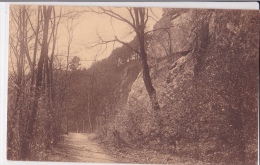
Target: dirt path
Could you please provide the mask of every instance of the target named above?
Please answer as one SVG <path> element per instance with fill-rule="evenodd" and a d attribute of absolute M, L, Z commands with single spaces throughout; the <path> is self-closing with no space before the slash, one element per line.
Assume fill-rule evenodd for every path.
<path fill-rule="evenodd" d="M 64 141 L 55 149 L 54 150 L 52 154 L 48 156 L 48 160 L 50 161 L 81 162 L 104 163 L 114 163 L 118 162 L 115 159 L 108 155 L 103 152 L 102 149 L 99 144 L 91 140 L 94 136 L 93 134 L 75 133 L 71 133 L 68 135 L 66 135 Z"/>

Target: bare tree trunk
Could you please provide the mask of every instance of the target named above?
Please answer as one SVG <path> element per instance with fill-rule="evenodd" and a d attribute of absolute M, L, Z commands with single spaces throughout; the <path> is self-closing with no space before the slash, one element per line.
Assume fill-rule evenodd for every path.
<path fill-rule="evenodd" d="M 57 111 L 54 111 L 54 109 L 57 109 L 54 103 L 55 102 L 53 84 L 53 70 L 54 54 L 56 46 L 57 36 L 57 32 L 61 17 L 61 8 L 60 11 L 59 18 L 56 24 L 56 17 L 55 8 L 53 7 L 53 15 L 52 34 L 52 41 L 53 39 L 51 55 L 49 61 L 49 81 L 48 98 L 51 104 L 50 103 L 50 108 L 52 128 L 52 133 L 53 141 L 54 145 L 56 145 L 58 141 L 59 134 L 61 133 L 58 129 L 58 125 L 57 120 L 59 121 L 60 116 L 59 115 Z"/>
<path fill-rule="evenodd" d="M 45 8 L 47 7 L 45 6 L 43 6 L 44 25 L 43 34 L 42 45 L 40 57 L 38 64 L 38 67 L 36 83 L 35 96 L 32 107 L 32 111 L 29 120 L 27 130 L 26 142 L 23 144 L 22 149 L 22 159 L 25 160 L 29 157 L 30 153 L 30 151 L 29 146 L 33 139 L 34 126 L 36 121 L 38 109 L 38 104 L 40 97 L 41 93 L 41 89 L 43 77 L 43 68 L 44 60 L 46 56 L 48 53 L 48 46 L 47 42 L 48 36 L 48 32 L 50 16 L 52 9 L 52 7 Z"/>
<path fill-rule="evenodd" d="M 33 87 L 35 79 L 35 69 L 36 59 L 38 44 L 38 40 L 40 25 L 40 16 L 41 6 L 39 6 L 38 9 L 37 25 L 37 26 L 35 34 L 34 49 L 33 56 L 32 67 L 32 71 L 31 86 L 31 92 L 33 91 Z"/>
<path fill-rule="evenodd" d="M 151 102 L 153 110 L 156 112 L 159 110 L 160 110 L 160 108 L 157 97 L 156 92 L 156 91 L 153 86 L 152 83 L 150 75 L 149 67 L 147 61 L 147 54 L 145 48 L 145 31 L 144 33 L 145 27 L 145 17 L 147 13 L 145 15 L 145 8 L 134 8 L 135 16 L 136 34 L 138 38 L 139 44 L 140 54 L 139 54 L 142 61 L 143 73 L 143 80 Z M 140 21 L 139 19 L 140 17 Z"/>
<path fill-rule="evenodd" d="M 28 106 L 25 101 L 27 101 L 23 93 L 27 93 L 25 89 L 27 89 L 23 86 L 24 72 L 24 68 L 26 64 L 25 57 L 27 57 L 28 62 L 32 76 L 31 80 L 33 81 L 33 70 L 34 72 L 33 63 L 29 55 L 28 40 L 28 29 L 27 29 L 29 17 L 27 13 L 28 8 L 24 6 L 20 6 L 17 14 L 18 18 L 14 21 L 18 27 L 17 32 L 17 37 L 19 46 L 14 46 L 10 38 L 10 53 L 12 49 L 16 57 L 17 73 L 16 81 L 15 83 L 17 87 L 16 96 L 16 100 L 14 105 L 14 110 L 10 118 L 10 122 L 8 122 L 8 128 L 10 128 L 8 132 L 8 151 L 7 155 L 8 159 L 11 159 L 12 154 L 11 150 L 15 148 L 19 150 L 19 154 L 15 155 L 20 158 L 18 159 L 23 159 L 23 154 L 22 150 L 23 150 L 22 146 L 26 143 L 26 129 L 27 125 L 28 113 L 25 109 L 30 108 L 30 102 Z M 18 130 L 17 135 L 20 146 L 13 147 L 12 144 L 15 136 L 13 131 L 17 124 L 18 126 Z M 32 89 L 33 85 L 31 82 L 29 93 L 30 97 L 32 94 Z M 12 16 L 16 18 L 16 16 L 11 9 Z"/>
<path fill-rule="evenodd" d="M 46 125 L 46 132 L 47 136 L 45 144 L 47 149 L 51 148 L 50 147 L 51 142 L 53 139 L 52 134 L 53 136 L 53 128 L 52 126 L 54 123 L 55 122 L 53 118 L 52 104 L 51 93 L 52 91 L 51 86 L 51 82 L 49 63 L 49 59 L 48 54 L 46 54 L 44 59 L 45 71 L 46 79 L 47 99 L 47 103 L 46 108 L 47 106 L 48 117 Z"/>
<path fill-rule="evenodd" d="M 20 40 L 20 55 L 18 69 L 17 74 L 18 72 L 17 86 L 18 84 L 17 104 L 21 98 L 20 98 L 22 87 L 21 85 L 23 72 L 24 61 L 25 45 L 24 41 L 26 28 L 24 24 L 25 20 L 25 7 L 23 6 L 20 10 L 20 28 L 19 32 L 20 32 L 19 36 Z M 22 109 L 24 108 L 19 107 L 15 107 L 18 108 L 19 118 L 19 129 L 20 147 L 20 157 L 22 160 L 27 156 L 23 154 L 24 150 L 24 147 L 23 147 L 26 143 L 26 130 L 23 128 L 27 125 L 25 125 L 24 114 L 25 113 Z M 16 105 L 18 106 L 22 106 L 22 104 L 20 103 Z M 19 97 L 18 95 L 19 93 Z"/>
<path fill-rule="evenodd" d="M 90 112 L 91 98 L 89 92 L 88 93 L 88 106 L 87 107 L 88 111 L 88 115 L 89 127 L 90 130 L 89 130 L 92 134 L 93 130 L 91 120 Z"/>

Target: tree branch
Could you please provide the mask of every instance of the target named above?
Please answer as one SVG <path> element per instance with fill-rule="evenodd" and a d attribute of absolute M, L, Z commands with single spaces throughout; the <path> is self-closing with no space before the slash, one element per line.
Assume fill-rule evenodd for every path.
<path fill-rule="evenodd" d="M 33 27 L 32 23 L 28 14 L 27 9 L 25 12 L 27 16 L 31 27 L 33 31 L 35 36 L 38 35 Z M 41 43 L 38 39 L 37 41 L 41 47 Z M 39 21 L 39 20 L 38 19 L 38 21 Z"/>
<path fill-rule="evenodd" d="M 124 45 L 133 50 L 135 53 L 139 54 L 141 53 L 132 47 L 127 43 L 120 40 L 115 36 L 115 40 Z"/>
<path fill-rule="evenodd" d="M 99 9 L 103 10 L 100 12 L 101 11 L 96 11 L 91 8 L 89 8 L 91 12 L 93 12 L 97 14 L 105 14 L 110 16 L 120 21 L 122 21 L 126 23 L 132 27 L 132 28 L 136 29 L 136 28 L 133 23 L 132 23 L 125 18 L 123 17 L 119 14 L 113 11 L 109 8 L 110 9 L 106 9 L 102 7 L 99 7 Z"/>
<path fill-rule="evenodd" d="M 133 22 L 133 26 L 135 27 L 136 26 L 134 17 L 132 12 L 132 8 L 130 7 L 131 8 L 127 8 L 129 12 Z"/>

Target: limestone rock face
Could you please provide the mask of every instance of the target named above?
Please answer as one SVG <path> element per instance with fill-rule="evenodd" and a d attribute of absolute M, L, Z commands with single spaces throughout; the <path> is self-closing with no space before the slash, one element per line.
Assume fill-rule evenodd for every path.
<path fill-rule="evenodd" d="M 201 25 L 203 21 L 203 17 L 198 18 L 198 12 L 202 11 L 188 10 L 174 10 L 169 9 L 164 11 L 165 12 L 161 20 L 158 21 L 154 26 L 153 38 L 150 43 L 150 48 L 148 51 L 149 56 L 152 57 L 159 58 L 175 54 L 175 53 L 184 52 L 196 48 L 195 40 L 197 40 L 196 31 Z M 209 35 L 213 33 L 214 29 L 214 15 L 208 20 L 209 26 Z"/>
<path fill-rule="evenodd" d="M 149 96 L 146 90 L 143 80 L 143 77 L 142 70 L 133 84 L 130 92 L 128 98 L 126 107 L 127 111 L 132 113 L 136 115 L 137 116 L 143 116 L 141 120 L 143 121 L 140 128 L 141 129 L 145 132 L 149 131 L 151 127 L 152 120 L 154 119 L 154 113 L 151 106 Z M 152 84 L 158 84 L 154 86 L 154 87 L 157 92 L 158 101 L 160 105 L 164 103 L 162 95 L 163 95 L 165 91 L 164 90 L 166 83 L 165 79 L 168 75 L 168 69 L 170 65 L 167 60 L 167 59 L 161 61 L 155 66 L 151 70 Z"/>
<path fill-rule="evenodd" d="M 161 109 L 161 118 L 164 126 L 163 129 L 171 134 L 180 134 L 187 139 L 194 142 L 198 137 L 198 131 L 200 141 L 196 142 L 208 146 L 208 148 L 202 148 L 201 151 L 205 159 L 213 155 L 208 154 L 208 150 L 216 150 L 220 146 L 227 150 L 237 150 L 239 146 L 232 143 L 240 138 L 238 125 L 244 122 L 245 132 L 253 132 L 253 136 L 248 138 L 255 142 L 257 135 L 257 123 L 256 114 L 257 110 L 258 54 L 258 47 L 251 43 L 258 34 L 257 31 L 248 31 L 254 26 L 255 22 L 249 21 L 259 17 L 256 13 L 251 13 L 247 11 L 235 13 L 235 17 L 231 19 L 226 17 L 231 13 L 220 11 L 211 11 L 212 13 L 207 13 L 209 18 L 202 18 L 206 12 L 201 10 L 199 23 L 204 23 L 201 29 L 197 29 L 198 35 L 202 40 L 198 39 L 192 32 L 195 25 L 198 26 L 198 22 L 194 21 L 196 14 L 198 14 L 196 10 L 184 10 L 182 14 L 174 19 L 171 18 L 177 13 L 172 9 L 165 12 L 162 18 L 154 27 L 155 30 L 166 25 L 173 26 L 166 31 L 160 30 L 154 32 L 154 38 L 150 43 L 148 54 L 150 70 L 153 85 L 157 92 L 158 99 Z M 131 90 L 128 96 L 127 103 L 122 112 L 121 120 L 128 123 L 129 128 L 124 129 L 132 129 L 138 132 L 148 133 L 152 128 L 153 119 L 158 118 L 152 110 L 148 94 L 144 85 L 141 71 L 132 85 Z M 171 39 L 171 43 L 168 42 L 167 37 Z M 218 155 L 224 159 L 225 155 Z M 231 137 L 231 141 L 226 139 Z M 197 44 L 193 43 L 197 40 Z"/>

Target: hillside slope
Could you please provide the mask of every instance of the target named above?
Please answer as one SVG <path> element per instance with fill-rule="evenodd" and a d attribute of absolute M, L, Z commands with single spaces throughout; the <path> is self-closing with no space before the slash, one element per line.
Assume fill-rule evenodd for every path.
<path fill-rule="evenodd" d="M 178 145 L 182 153 L 187 153 L 199 160 L 207 162 L 224 162 L 230 164 L 234 164 L 243 162 L 247 164 L 255 164 L 257 160 L 257 152 L 258 76 L 258 50 L 259 32 L 254 27 L 258 26 L 259 14 L 254 11 L 197 10 L 180 11 L 167 9 L 161 20 L 155 25 L 154 29 L 163 28 L 167 22 L 170 26 L 167 33 L 163 30 L 154 32 L 154 39 L 151 43 L 148 53 L 152 80 L 158 95 L 159 103 L 161 108 L 159 113 L 153 112 L 142 78 L 142 71 L 134 82 L 125 105 L 117 115 L 115 121 L 115 128 L 120 131 L 123 138 L 129 143 L 139 145 L 147 142 L 145 138 L 149 137 L 154 130 L 160 130 L 160 136 L 166 139 L 156 137 L 149 141 L 150 146 L 162 149 L 163 144 L 174 144 L 170 141 L 179 141 Z M 177 13 L 181 16 L 171 20 Z"/>

